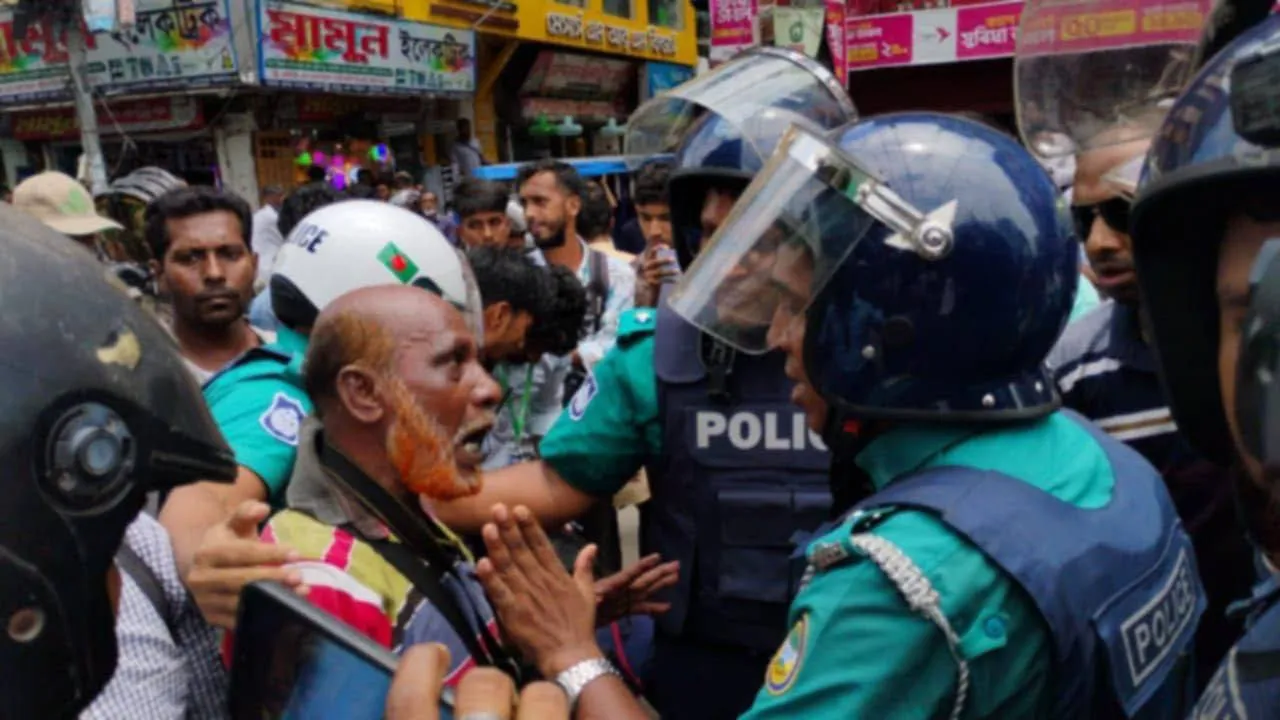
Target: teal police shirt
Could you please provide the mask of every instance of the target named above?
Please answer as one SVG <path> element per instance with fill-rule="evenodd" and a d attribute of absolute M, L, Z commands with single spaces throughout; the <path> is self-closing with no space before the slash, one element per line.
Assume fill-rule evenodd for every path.
<path fill-rule="evenodd" d="M 306 337 L 280 326 L 275 342 L 250 351 L 206 382 L 203 391 L 212 415 L 236 457 L 237 463 L 255 473 L 264 482 L 268 501 L 274 506 L 282 506 L 284 489 L 292 472 L 302 420 L 313 410 L 312 402 L 302 388 L 301 368 L 307 346 Z"/>
<path fill-rule="evenodd" d="M 540 455 L 569 485 L 593 497 L 610 497 L 623 487 L 640 469 L 647 460 L 662 453 L 662 425 L 659 415 L 654 355 L 657 312 L 651 308 L 637 308 L 621 315 L 616 345 L 599 361 L 540 444 Z"/>
<path fill-rule="evenodd" d="M 833 531 L 813 541 L 807 549 L 808 579 L 793 603 L 789 615 L 790 633 L 772 660 L 755 703 L 744 719 L 920 718 L 948 717 L 956 699 L 957 665 L 941 629 L 910 609 L 894 584 L 852 541 L 853 533 L 868 533 L 893 543 L 911 559 L 935 589 L 972 675 L 962 717 L 1035 718 L 1049 701 L 1051 636 L 1030 596 L 984 554 L 930 514 L 911 510 L 882 509 L 852 515 Z M 877 488 L 933 466 L 956 465 L 1007 473 L 1083 509 L 1102 507 L 1110 500 L 1114 479 L 1107 457 L 1085 430 L 1059 414 L 1032 423 L 979 432 L 972 426 L 901 426 L 872 441 L 856 459 Z"/>

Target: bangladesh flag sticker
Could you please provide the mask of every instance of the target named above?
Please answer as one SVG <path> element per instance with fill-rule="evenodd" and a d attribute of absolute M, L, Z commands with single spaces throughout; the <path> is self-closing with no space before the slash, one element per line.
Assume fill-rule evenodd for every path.
<path fill-rule="evenodd" d="M 418 271 L 416 264 L 393 243 L 389 241 L 377 256 L 380 262 L 392 272 L 400 282 L 406 284 L 412 281 Z"/>

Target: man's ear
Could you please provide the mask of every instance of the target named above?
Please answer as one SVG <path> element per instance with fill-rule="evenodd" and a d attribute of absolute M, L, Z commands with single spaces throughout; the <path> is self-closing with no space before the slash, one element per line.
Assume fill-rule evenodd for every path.
<path fill-rule="evenodd" d="M 492 328 L 495 334 L 502 335 L 511 321 L 513 313 L 510 303 L 506 301 L 498 301 L 486 305 L 483 312 L 485 325 L 486 329 Z"/>
<path fill-rule="evenodd" d="M 566 210 L 568 214 L 576 218 L 581 209 L 582 202 L 581 198 L 575 195 L 569 195 L 566 202 Z"/>
<path fill-rule="evenodd" d="M 336 393 L 346 412 L 357 421 L 367 424 L 374 424 L 382 420 L 386 413 L 384 404 L 383 391 L 373 374 L 365 368 L 358 365 L 349 365 L 342 368 L 338 373 L 335 384 Z"/>

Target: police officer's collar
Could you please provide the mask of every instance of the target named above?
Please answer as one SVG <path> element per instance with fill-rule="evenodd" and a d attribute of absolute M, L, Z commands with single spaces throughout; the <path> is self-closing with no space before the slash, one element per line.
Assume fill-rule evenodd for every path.
<path fill-rule="evenodd" d="M 918 471 L 939 454 L 985 429 L 969 425 L 905 423 L 891 426 L 868 443 L 857 456 L 855 461 L 869 476 L 876 490 L 882 489 L 895 479 Z"/>

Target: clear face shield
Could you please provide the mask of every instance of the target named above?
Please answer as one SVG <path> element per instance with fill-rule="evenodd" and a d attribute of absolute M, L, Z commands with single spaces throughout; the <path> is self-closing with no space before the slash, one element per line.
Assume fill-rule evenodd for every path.
<path fill-rule="evenodd" d="M 675 288 L 668 302 L 675 311 L 707 333 L 749 355 L 763 353 L 779 344 L 793 321 L 802 319 L 810 304 L 877 223 L 892 231 L 885 242 L 892 247 L 931 259 L 943 258 L 952 248 L 955 203 L 924 211 L 905 201 L 869 171 L 819 134 L 801 127 L 794 127 L 783 137 L 777 149 Z"/>
<path fill-rule="evenodd" d="M 1113 0 L 1030 0 L 1023 6 L 1014 65 L 1015 106 L 1020 134 L 1026 146 L 1042 158 L 1076 155 L 1103 148 L 1152 138 L 1170 105 L 1193 74 L 1195 50 L 1214 0 L 1131 0 L 1118 4 Z"/>
<path fill-rule="evenodd" d="M 842 86 L 829 70 L 802 54 L 780 48 L 758 48 L 645 102 L 629 118 L 624 139 L 624 153 L 634 168 L 655 157 L 669 156 L 678 149 L 686 133 L 699 118 L 709 112 L 724 118 L 754 145 L 760 157 L 767 157 L 787 127 L 799 119 L 830 130 L 857 118 L 854 105 Z"/>

